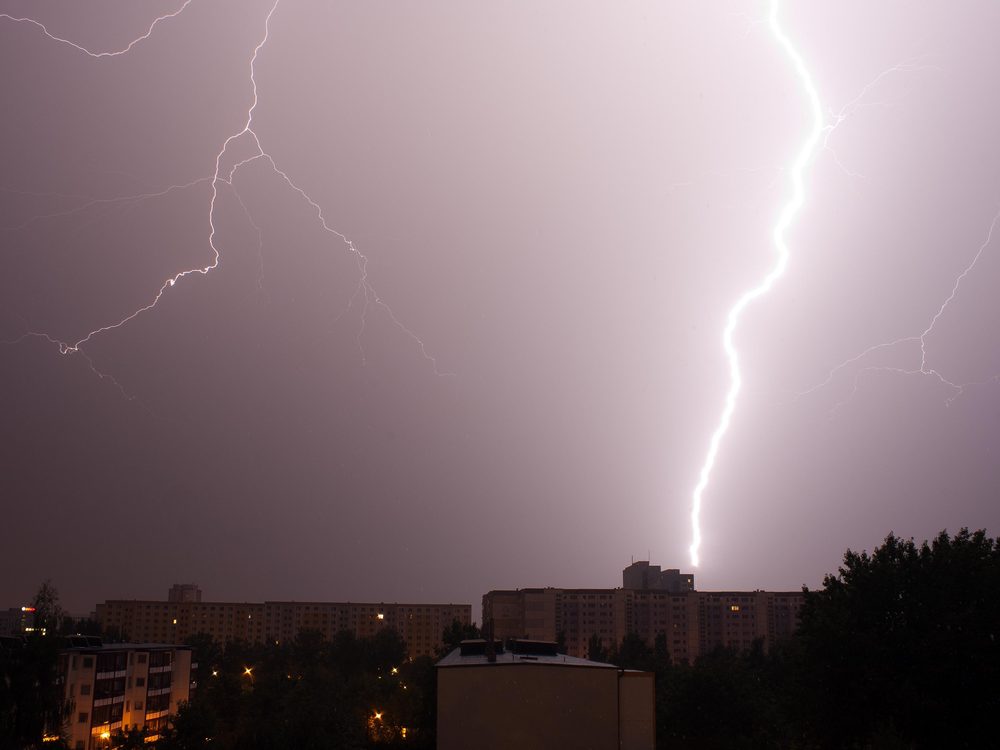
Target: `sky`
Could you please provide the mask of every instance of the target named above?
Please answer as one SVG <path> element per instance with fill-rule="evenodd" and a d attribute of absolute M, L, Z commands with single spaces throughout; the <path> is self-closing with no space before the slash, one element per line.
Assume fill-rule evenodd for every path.
<path fill-rule="evenodd" d="M 0 383 L 3 419 L 0 607 L 21 605 L 50 577 L 70 610 L 84 614 L 106 598 L 164 598 L 172 582 L 197 581 L 207 600 L 464 602 L 474 606 L 489 589 L 543 586 L 614 587 L 631 559 L 689 570 L 691 496 L 730 382 L 721 336 L 730 305 L 774 266 L 773 226 L 791 195 L 792 164 L 812 126 L 805 89 L 768 25 L 766 3 L 536 1 L 490 4 L 236 0 L 0 1 Z M 743 386 L 703 499 L 698 589 L 781 589 L 819 586 L 848 549 L 872 549 L 890 532 L 919 539 L 966 526 L 997 534 L 1000 430 L 1000 228 L 988 237 L 1000 207 L 998 4 L 948 1 L 781 5 L 777 18 L 811 74 L 825 115 L 822 146 L 805 170 L 805 201 L 785 237 L 791 252 L 786 274 L 744 313 L 735 334 Z"/>

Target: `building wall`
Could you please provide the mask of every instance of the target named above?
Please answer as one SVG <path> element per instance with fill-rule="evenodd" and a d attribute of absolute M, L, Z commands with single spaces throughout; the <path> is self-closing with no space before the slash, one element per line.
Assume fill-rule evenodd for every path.
<path fill-rule="evenodd" d="M 590 639 L 594 635 L 600 636 L 604 649 L 617 644 L 630 632 L 637 633 L 651 645 L 660 632 L 666 636 L 668 650 L 673 660 L 689 662 L 719 646 L 748 649 L 756 639 L 762 640 L 765 649 L 778 640 L 794 633 L 803 599 L 802 592 L 713 592 L 693 591 L 678 593 L 648 589 L 561 589 L 547 588 L 488 592 L 483 598 L 483 623 L 492 622 L 496 639 L 524 638 L 555 641 L 562 635 L 567 654 L 586 658 Z"/>
<path fill-rule="evenodd" d="M 370 636 L 387 627 L 395 629 L 406 640 L 409 656 L 433 655 L 443 646 L 442 635 L 455 619 L 464 625 L 471 624 L 471 605 L 441 604 L 412 604 L 301 602 L 227 603 L 220 602 L 110 600 L 96 606 L 96 616 L 104 630 L 119 629 L 132 641 L 179 643 L 196 633 L 206 633 L 219 641 L 242 640 L 252 643 L 279 642 L 293 639 L 303 629 L 319 630 L 327 639 L 344 630 L 354 633 L 358 638 Z"/>
<path fill-rule="evenodd" d="M 106 647 L 67 649 L 61 656 L 61 667 L 64 678 L 66 696 L 73 708 L 65 725 L 71 750 L 91 750 L 108 747 L 110 734 L 132 727 L 147 728 L 154 733 L 165 726 L 169 715 L 177 712 L 180 702 L 188 700 L 190 687 L 191 653 L 189 649 L 163 646 L 134 646 L 124 645 L 120 648 Z"/>
<path fill-rule="evenodd" d="M 655 748 L 655 695 L 654 691 L 655 677 L 651 672 L 624 671 L 618 673 L 619 681 L 619 729 L 621 748 Z"/>
<path fill-rule="evenodd" d="M 650 750 L 654 747 L 653 679 L 636 679 L 625 685 L 626 695 L 619 696 L 620 670 L 549 664 L 495 664 L 476 666 L 457 666 L 438 669 L 438 713 L 437 728 L 438 750 L 466 750 L 472 746 L 480 750 L 548 750 L 552 748 Z M 623 706 L 626 723 L 619 727 L 619 705 Z"/>

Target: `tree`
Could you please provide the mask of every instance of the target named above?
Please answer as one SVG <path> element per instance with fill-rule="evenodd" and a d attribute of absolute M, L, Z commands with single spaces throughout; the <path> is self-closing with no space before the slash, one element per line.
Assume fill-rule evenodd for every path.
<path fill-rule="evenodd" d="M 653 652 L 641 636 L 634 632 L 630 632 L 623 637 L 622 641 L 612 652 L 609 657 L 609 661 L 624 669 L 633 669 L 645 671 L 653 671 L 655 665 Z"/>
<path fill-rule="evenodd" d="M 36 593 L 32 603 L 34 610 L 33 627 L 37 633 L 47 632 L 51 634 L 58 633 L 66 614 L 60 605 L 58 592 L 52 583 L 51 579 L 46 579 L 41 585 Z"/>
<path fill-rule="evenodd" d="M 607 662 L 609 658 L 609 654 L 608 650 L 604 648 L 602 639 L 596 632 L 589 637 L 588 644 L 587 658 L 592 661 L 603 662 Z"/>
<path fill-rule="evenodd" d="M 64 699 L 63 686 L 59 679 L 59 643 L 55 637 L 34 637 L 26 640 L 21 646 L 8 648 L 0 646 L 0 747 L 33 747 L 40 744 L 43 734 L 56 735 L 62 733 L 63 724 L 69 714 L 70 704 Z"/>
<path fill-rule="evenodd" d="M 439 653 L 439 656 L 444 656 L 459 646 L 462 640 L 478 639 L 483 637 L 482 631 L 477 627 L 475 623 L 467 624 L 461 623 L 458 619 L 454 619 L 449 627 L 444 630 L 442 636 L 443 646 Z"/>
<path fill-rule="evenodd" d="M 871 554 L 848 551 L 837 574 L 825 577 L 822 590 L 806 593 L 798 639 L 802 659 L 798 668 L 807 726 L 820 743 L 831 746 L 981 747 L 996 743 L 994 717 L 1000 714 L 1000 590 L 1000 545 L 981 531 L 971 533 L 964 528 L 952 538 L 944 530 L 932 541 L 918 545 L 890 534 Z"/>

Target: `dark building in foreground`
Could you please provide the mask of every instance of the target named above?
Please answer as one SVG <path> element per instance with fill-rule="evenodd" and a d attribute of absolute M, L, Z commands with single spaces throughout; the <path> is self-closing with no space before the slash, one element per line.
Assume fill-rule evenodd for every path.
<path fill-rule="evenodd" d="M 619 589 L 580 589 L 536 588 L 492 591 L 483 596 L 483 623 L 491 623 L 495 637 L 564 641 L 568 655 L 586 657 L 591 637 L 599 637 L 605 649 L 620 642 L 627 633 L 636 633 L 652 645 L 658 635 L 664 633 L 671 658 L 676 661 L 691 661 L 719 646 L 744 650 L 760 639 L 765 648 L 795 632 L 804 595 L 800 592 L 732 591 L 707 592 L 693 590 L 693 576 L 674 570 L 662 571 L 644 562 L 633 564 L 623 572 L 624 587 Z"/>
<path fill-rule="evenodd" d="M 200 590 L 197 596 L 179 597 L 175 600 L 109 600 L 96 606 L 96 617 L 104 632 L 120 632 L 130 640 L 172 642 L 182 642 L 192 635 L 202 633 L 210 635 L 217 641 L 243 640 L 252 643 L 292 641 L 301 630 L 317 630 L 329 639 L 341 631 L 348 631 L 359 637 L 368 637 L 385 628 L 392 628 L 404 638 L 410 657 L 435 654 L 443 647 L 442 634 L 456 620 L 465 625 L 471 624 L 471 604 L 425 604 L 326 602 L 283 602 L 241 603 L 200 601 Z"/>
<path fill-rule="evenodd" d="M 485 641 L 465 641 L 437 664 L 437 750 L 509 750 L 548 750 L 552 748 L 616 748 L 622 750 L 653 750 L 655 744 L 654 675 L 556 653 L 556 643 L 523 642 L 495 643 L 491 654 Z"/>

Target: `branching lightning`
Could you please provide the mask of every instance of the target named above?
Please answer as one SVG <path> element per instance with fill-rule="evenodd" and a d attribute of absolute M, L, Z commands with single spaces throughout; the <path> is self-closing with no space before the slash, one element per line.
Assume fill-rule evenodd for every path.
<path fill-rule="evenodd" d="M 928 363 L 928 338 L 934 331 L 936 325 L 957 295 L 963 281 L 974 269 L 991 244 L 1000 219 L 1000 209 L 993 216 L 983 241 L 972 256 L 971 260 L 954 280 L 950 293 L 940 305 L 920 334 L 903 337 L 870 346 L 858 354 L 840 363 L 829 371 L 826 378 L 816 385 L 798 394 L 798 397 L 809 395 L 829 385 L 839 373 L 852 365 L 860 362 L 870 355 L 878 351 L 888 351 L 904 344 L 919 345 L 920 360 L 917 368 L 909 368 L 882 366 L 870 366 L 862 368 L 855 374 L 852 388 L 847 400 L 856 393 L 862 376 L 867 373 L 876 372 L 885 372 L 906 376 L 922 376 L 932 378 L 949 389 L 950 394 L 945 403 L 950 404 L 957 398 L 971 385 L 979 385 L 983 383 L 959 383 L 947 377 Z M 834 406 L 835 411 L 845 404 L 846 400 Z M 997 380 L 995 376 L 984 382 L 993 382 Z"/>
<path fill-rule="evenodd" d="M 81 348 L 96 337 L 122 327 L 156 307 L 167 292 L 179 282 L 189 276 L 208 274 L 219 266 L 221 254 L 217 244 L 216 207 L 221 183 L 231 188 L 248 220 L 257 233 L 259 252 L 262 245 L 261 232 L 242 199 L 233 186 L 233 178 L 241 167 L 258 160 L 265 160 L 276 174 L 312 207 L 324 231 L 339 239 L 355 259 L 359 272 L 359 280 L 344 312 L 352 310 L 360 298 L 361 302 L 359 329 L 356 336 L 363 362 L 365 357 L 362 339 L 366 326 L 369 308 L 374 305 L 383 310 L 391 322 L 416 344 L 423 358 L 430 362 L 438 376 L 451 374 L 439 370 L 436 359 L 430 355 L 423 340 L 402 323 L 376 291 L 369 278 L 367 267 L 368 259 L 348 236 L 329 225 L 319 204 L 283 170 L 279 168 L 273 156 L 266 151 L 253 127 L 254 114 L 259 102 L 256 75 L 258 56 L 268 41 L 272 18 L 281 0 L 274 0 L 265 18 L 263 32 L 248 61 L 251 101 L 240 129 L 226 137 L 216 155 L 211 176 L 198 178 L 186 184 L 170 186 L 160 191 L 119 198 L 93 199 L 75 208 L 60 212 L 32 217 L 16 227 L 5 227 L 0 229 L 21 229 L 38 220 L 75 214 L 95 206 L 154 198 L 204 182 L 210 183 L 211 193 L 208 210 L 210 261 L 205 265 L 180 271 L 164 280 L 149 302 L 114 321 L 97 327 L 75 340 L 63 340 L 46 332 L 30 331 L 9 343 L 15 343 L 31 337 L 41 338 L 57 346 L 61 354 L 81 353 L 88 361 L 92 370 L 103 379 L 110 379 L 124 395 L 124 389 L 110 376 L 97 370 L 90 358 L 84 354 Z M 45 25 L 34 19 L 0 14 L 0 18 L 37 27 L 49 39 L 68 46 L 92 58 L 114 58 L 124 55 L 152 35 L 157 25 L 166 20 L 179 16 L 194 0 L 187 0 L 175 11 L 154 19 L 145 33 L 129 42 L 124 48 L 109 52 L 96 52 L 72 41 L 52 34 Z M 252 139 L 256 153 L 224 170 L 223 163 L 228 150 L 234 142 L 246 138 Z"/>
<path fill-rule="evenodd" d="M 804 61 L 780 26 L 778 19 L 778 0 L 772 0 L 769 16 L 769 27 L 776 40 L 787 56 L 804 90 L 809 104 L 812 126 L 790 170 L 792 194 L 780 213 L 773 230 L 773 243 L 777 257 L 774 266 L 758 285 L 745 292 L 729 310 L 721 339 L 728 364 L 730 384 L 718 424 L 710 439 L 708 450 L 701 468 L 697 484 L 693 492 L 691 513 L 692 541 L 689 550 L 692 565 L 697 566 L 700 561 L 699 552 L 702 540 L 700 517 L 704 493 L 708 485 L 722 441 L 729 429 L 742 384 L 738 352 L 734 340 L 735 332 L 743 313 L 750 304 L 769 292 L 785 271 L 789 260 L 789 251 L 785 236 L 794 218 L 804 203 L 804 179 L 806 168 L 821 145 L 824 131 L 824 120 L 819 96 Z"/>

